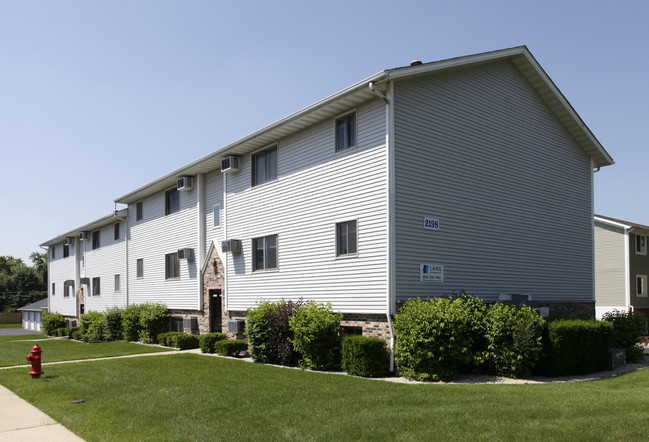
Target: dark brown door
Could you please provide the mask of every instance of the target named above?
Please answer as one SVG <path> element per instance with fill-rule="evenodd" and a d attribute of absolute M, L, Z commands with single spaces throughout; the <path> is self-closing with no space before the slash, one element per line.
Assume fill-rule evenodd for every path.
<path fill-rule="evenodd" d="M 210 301 L 211 331 L 214 332 L 222 332 L 222 293 L 221 289 L 210 289 L 209 292 Z"/>

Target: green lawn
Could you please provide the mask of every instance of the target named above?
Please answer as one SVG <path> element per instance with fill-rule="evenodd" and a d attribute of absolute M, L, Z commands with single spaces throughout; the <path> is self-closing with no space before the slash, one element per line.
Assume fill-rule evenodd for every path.
<path fill-rule="evenodd" d="M 22 324 L 20 323 L 16 324 L 0 324 L 0 329 L 18 329 L 22 328 Z"/>
<path fill-rule="evenodd" d="M 612 379 L 582 383 L 542 385 L 409 385 L 272 367 L 240 361 L 189 354 L 149 357 L 50 366 L 42 380 L 33 380 L 20 369 L 0 370 L 0 382 L 87 440 L 416 440 L 646 440 L 649 424 L 646 417 L 649 406 L 649 369 Z M 71 404 L 74 399 L 85 399 L 83 404 Z"/>
<path fill-rule="evenodd" d="M 65 339 L 49 339 L 45 336 L 39 335 L 6 336 L 0 337 L 0 367 L 29 364 L 25 359 L 34 344 L 38 344 L 42 349 L 42 359 L 44 363 L 50 362 L 124 355 L 165 351 L 169 351 L 170 349 L 151 347 L 120 341 L 87 344 Z"/>

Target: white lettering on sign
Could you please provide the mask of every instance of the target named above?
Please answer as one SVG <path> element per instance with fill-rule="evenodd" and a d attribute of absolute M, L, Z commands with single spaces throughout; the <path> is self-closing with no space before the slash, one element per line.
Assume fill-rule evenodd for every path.
<path fill-rule="evenodd" d="M 439 220 L 432 218 L 426 218 L 425 216 L 424 221 L 424 227 L 425 229 L 434 230 L 439 230 Z"/>
<path fill-rule="evenodd" d="M 444 283 L 444 266 L 435 264 L 420 264 L 420 282 L 427 282 Z"/>

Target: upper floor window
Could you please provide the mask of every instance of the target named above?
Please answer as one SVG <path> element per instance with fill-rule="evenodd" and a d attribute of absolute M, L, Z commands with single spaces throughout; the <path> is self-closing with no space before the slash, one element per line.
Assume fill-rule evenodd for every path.
<path fill-rule="evenodd" d="M 180 278 L 180 264 L 177 252 L 172 253 L 165 255 L 165 279 Z"/>
<path fill-rule="evenodd" d="M 115 240 L 119 240 L 120 238 L 120 224 L 119 222 L 114 224 L 114 238 Z"/>
<path fill-rule="evenodd" d="M 55 246 L 53 246 L 50 248 L 51 254 L 51 258 L 54 259 L 56 257 Z"/>
<path fill-rule="evenodd" d="M 63 258 L 67 258 L 69 255 L 69 245 L 65 243 L 64 242 L 63 249 Z"/>
<path fill-rule="evenodd" d="M 92 294 L 93 296 L 97 296 L 101 294 L 100 285 L 100 278 L 98 277 L 93 277 L 92 280 Z"/>
<path fill-rule="evenodd" d="M 357 254 L 357 221 L 353 220 L 336 224 L 336 256 L 355 255 Z"/>
<path fill-rule="evenodd" d="M 52 283 L 51 286 L 51 294 L 54 295 L 55 295 L 55 283 Z"/>
<path fill-rule="evenodd" d="M 639 296 L 644 297 L 648 296 L 649 293 L 647 285 L 647 275 L 636 275 L 636 295 Z"/>
<path fill-rule="evenodd" d="M 115 274 L 114 279 L 114 284 L 115 286 L 114 291 L 116 292 L 120 292 L 121 288 L 121 278 L 120 274 Z"/>
<path fill-rule="evenodd" d="M 335 123 L 336 151 L 341 151 L 356 146 L 356 114 L 355 112 L 336 119 Z"/>
<path fill-rule="evenodd" d="M 143 217 L 143 203 L 144 202 L 140 201 L 136 203 L 136 221 L 138 221 L 142 219 Z"/>
<path fill-rule="evenodd" d="M 647 254 L 647 245 L 646 243 L 647 237 L 642 235 L 637 235 L 637 233 L 635 237 L 636 241 L 636 254 L 645 255 Z"/>
<path fill-rule="evenodd" d="M 178 212 L 180 209 L 180 194 L 177 188 L 169 189 L 165 194 L 165 215 L 169 215 Z"/>
<path fill-rule="evenodd" d="M 266 237 L 255 238 L 252 240 L 253 244 L 253 271 L 273 269 L 277 269 L 277 235 L 264 236 Z"/>
<path fill-rule="evenodd" d="M 220 225 L 220 204 L 215 204 L 213 207 L 213 226 L 215 227 L 219 227 Z"/>
<path fill-rule="evenodd" d="M 94 250 L 100 247 L 100 230 L 99 230 L 92 232 L 92 249 Z"/>
<path fill-rule="evenodd" d="M 256 154 L 252 155 L 252 186 L 259 185 L 269 181 L 275 180 L 277 177 L 277 146 L 265 150 Z"/>
<path fill-rule="evenodd" d="M 143 258 L 139 258 L 136 262 L 136 277 L 139 278 L 143 278 Z"/>

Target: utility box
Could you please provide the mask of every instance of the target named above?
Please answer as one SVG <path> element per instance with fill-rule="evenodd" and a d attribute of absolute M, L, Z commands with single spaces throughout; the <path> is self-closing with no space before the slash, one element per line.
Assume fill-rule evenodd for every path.
<path fill-rule="evenodd" d="M 608 367 L 610 371 L 618 367 L 622 366 L 626 364 L 626 354 L 625 349 L 613 348 L 608 349 L 609 355 Z"/>

